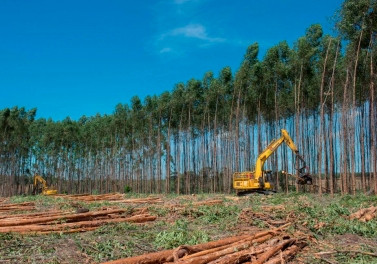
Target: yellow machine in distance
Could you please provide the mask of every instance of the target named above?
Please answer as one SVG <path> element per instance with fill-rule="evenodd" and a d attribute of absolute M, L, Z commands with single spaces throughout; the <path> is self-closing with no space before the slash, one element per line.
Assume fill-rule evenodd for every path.
<path fill-rule="evenodd" d="M 36 174 L 34 175 L 33 184 L 34 187 L 33 194 L 36 194 L 40 189 L 38 185 L 40 184 L 38 183 L 42 184 L 42 194 L 45 195 L 52 195 L 57 194 L 57 190 L 55 189 L 50 189 L 48 188 L 46 180 L 43 179 L 40 175 Z"/>
<path fill-rule="evenodd" d="M 299 154 L 298 148 L 296 146 L 286 130 L 282 129 L 281 131 L 282 135 L 279 139 L 273 140 L 266 148 L 258 157 L 255 166 L 255 171 L 237 172 L 233 174 L 233 187 L 237 192 L 239 194 L 246 192 L 264 192 L 273 190 L 273 186 L 270 182 L 272 179 L 272 171 L 263 171 L 263 166 L 265 162 L 276 150 L 282 143 L 286 143 L 291 150 L 296 154 L 296 168 L 299 172 L 299 176 L 297 182 L 300 184 L 312 184 L 312 179 L 310 175 L 305 172 L 306 168 L 306 164 L 303 158 Z M 303 166 L 299 167 L 297 165 L 299 161 L 303 162 Z"/>

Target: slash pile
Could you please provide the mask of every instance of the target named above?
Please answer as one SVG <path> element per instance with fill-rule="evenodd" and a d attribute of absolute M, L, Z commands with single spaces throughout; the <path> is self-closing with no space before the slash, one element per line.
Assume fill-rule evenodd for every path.
<path fill-rule="evenodd" d="M 281 227 L 260 232 L 259 233 L 230 237 L 220 240 L 193 246 L 181 246 L 174 250 L 165 250 L 153 253 L 145 254 L 140 256 L 127 258 L 103 263 L 106 264 L 194 264 L 203 264 L 207 263 L 212 264 L 247 263 L 258 264 L 267 263 L 269 264 L 284 263 L 295 256 L 306 244 L 303 238 L 294 238 L 280 231 L 289 225 L 286 225 Z"/>
<path fill-rule="evenodd" d="M 50 211 L 42 213 L 12 215 L 2 216 L 0 219 L 0 233 L 14 232 L 24 234 L 32 233 L 35 234 L 58 233 L 69 233 L 89 231 L 93 230 L 105 224 L 112 223 L 129 222 L 138 223 L 142 223 L 150 221 L 154 221 L 157 218 L 148 214 L 140 210 L 136 210 L 133 215 L 123 215 L 127 211 L 124 209 L 113 209 L 107 210 L 101 210 L 83 213 L 75 213 L 56 211 Z"/>

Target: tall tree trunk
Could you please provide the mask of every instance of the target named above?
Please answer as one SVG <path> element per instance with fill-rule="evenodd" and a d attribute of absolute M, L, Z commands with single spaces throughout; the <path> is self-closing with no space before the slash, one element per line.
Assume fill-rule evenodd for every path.
<path fill-rule="evenodd" d="M 239 171 L 240 169 L 240 150 L 239 143 L 240 137 L 239 133 L 240 121 L 239 117 L 240 115 L 240 104 L 241 90 L 242 84 L 241 82 L 241 87 L 239 87 L 239 90 L 237 100 L 236 114 L 235 129 L 235 151 L 236 157 L 235 171 Z"/>
<path fill-rule="evenodd" d="M 371 155 L 371 162 L 373 169 L 373 176 L 374 184 L 372 184 L 372 189 L 374 185 L 374 193 L 377 194 L 377 155 L 376 150 L 377 152 L 376 145 L 376 122 L 375 118 L 376 114 L 375 111 L 376 111 L 374 95 L 375 95 L 374 86 L 374 78 L 376 78 L 374 71 L 373 64 L 373 54 L 371 51 L 370 58 L 370 104 L 369 102 L 370 109 L 370 117 L 371 121 L 370 122 L 371 150 L 370 149 Z"/>
<path fill-rule="evenodd" d="M 301 64 L 300 71 L 299 81 L 297 87 L 297 91 L 295 91 L 295 106 L 296 110 L 295 121 L 295 128 L 296 142 L 300 142 L 300 115 L 301 117 L 300 108 L 300 99 L 301 87 L 303 68 L 303 64 Z M 297 180 L 295 184 L 296 190 L 297 193 L 299 190 L 299 186 L 297 182 Z M 300 172 L 296 171 L 296 176 L 299 177 L 299 173 Z"/>
<path fill-rule="evenodd" d="M 364 193 L 366 192 L 366 188 L 365 169 L 365 153 L 364 134 L 364 115 L 365 105 L 364 103 L 360 112 L 361 118 L 360 123 L 360 141 L 361 163 L 361 167 L 362 185 L 362 189 Z"/>
<path fill-rule="evenodd" d="M 171 171 L 170 166 L 171 162 L 170 157 L 171 159 L 171 150 L 170 152 L 171 146 L 171 140 L 170 136 L 171 126 L 171 120 L 172 110 L 171 110 L 169 115 L 168 122 L 167 140 L 166 151 L 166 189 L 165 191 L 167 194 L 170 193 L 170 189 Z"/>
<path fill-rule="evenodd" d="M 342 184 L 342 194 L 347 194 L 349 189 L 348 188 L 347 180 L 348 178 L 348 164 L 347 160 L 348 148 L 348 135 L 347 130 L 348 132 L 347 117 L 347 103 L 348 105 L 347 93 L 349 81 L 349 69 L 347 69 L 346 74 L 346 80 L 344 85 L 343 94 L 342 118 L 343 142 L 343 149 L 341 153 L 343 157 L 343 163 Z"/>
<path fill-rule="evenodd" d="M 356 193 L 356 188 L 355 167 L 355 128 L 356 124 L 355 122 L 356 102 L 356 89 L 357 69 L 359 56 L 361 40 L 363 35 L 363 28 L 360 33 L 360 36 L 357 49 L 355 62 L 353 74 L 353 83 L 352 104 L 352 114 L 351 112 L 352 117 L 351 134 L 351 169 L 351 180 L 352 194 L 355 195 Z"/>
<path fill-rule="evenodd" d="M 333 66 L 331 80 L 330 85 L 331 105 L 331 110 L 329 118 L 329 144 L 330 148 L 329 152 L 330 160 L 330 187 L 329 185 L 331 197 L 332 196 L 333 198 L 334 192 L 334 177 L 335 179 L 334 161 L 333 136 L 334 132 L 333 131 L 333 126 L 334 106 L 334 93 L 335 77 L 335 73 L 337 61 L 339 50 L 339 40 L 336 45 L 337 45 L 337 48 Z"/>
<path fill-rule="evenodd" d="M 277 104 L 278 88 L 278 81 L 276 78 L 275 83 L 275 94 L 274 98 L 275 108 L 275 135 L 277 138 L 278 134 L 278 108 Z M 275 179 L 276 187 L 275 186 L 276 191 L 279 191 L 279 173 L 277 169 L 278 165 L 278 153 L 276 152 L 274 156 L 275 175 Z"/>
<path fill-rule="evenodd" d="M 324 103 L 323 99 L 324 85 L 325 77 L 326 73 L 327 61 L 331 43 L 332 43 L 332 39 L 330 39 L 326 52 L 323 68 L 320 89 L 320 123 L 318 137 L 318 167 L 319 187 L 319 195 L 322 195 L 322 156 L 323 138 L 324 138 L 322 134 L 324 129 L 323 130 L 324 124 Z"/>
<path fill-rule="evenodd" d="M 161 193 L 161 113 L 160 111 L 159 116 L 158 130 L 157 141 L 157 182 L 157 193 Z"/>

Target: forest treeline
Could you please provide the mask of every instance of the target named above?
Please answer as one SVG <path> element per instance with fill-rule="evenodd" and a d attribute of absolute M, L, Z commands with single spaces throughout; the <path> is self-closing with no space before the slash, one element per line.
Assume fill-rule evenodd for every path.
<path fill-rule="evenodd" d="M 111 115 L 84 116 L 75 122 L 68 117 L 62 121 L 36 119 L 36 109 L 28 110 L 22 107 L 7 108 L 0 111 L 0 195 L 10 195 L 30 192 L 32 177 L 26 170 L 37 171 L 62 192 L 77 193 L 89 192 L 96 193 L 129 190 L 136 192 L 159 193 L 230 192 L 233 172 L 253 169 L 257 156 L 273 138 L 280 137 L 280 128 L 288 130 L 307 162 L 316 186 L 306 187 L 307 191 L 335 193 L 377 192 L 376 113 L 377 7 L 377 0 L 346 0 L 340 8 L 335 24 L 338 34 L 334 36 L 324 34 L 320 24 L 313 25 L 290 47 L 285 40 L 270 48 L 264 55 L 262 61 L 258 59 L 259 48 L 257 43 L 250 45 L 247 49 L 239 69 L 234 72 L 226 66 L 216 75 L 212 72 L 206 72 L 201 80 L 192 79 L 184 83 L 177 83 L 174 88 L 159 95 L 148 96 L 143 100 L 136 96 L 132 98 L 130 104 L 118 104 Z M 294 156 L 288 148 L 282 146 L 264 166 L 276 171 L 285 170 L 294 173 Z M 276 173 L 277 190 L 294 190 L 296 186 Z"/>

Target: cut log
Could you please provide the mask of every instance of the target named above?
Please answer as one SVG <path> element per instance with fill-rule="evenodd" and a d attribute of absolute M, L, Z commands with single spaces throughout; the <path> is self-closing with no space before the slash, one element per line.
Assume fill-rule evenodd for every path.
<path fill-rule="evenodd" d="M 20 207 L 15 206 L 14 207 L 10 207 L 0 208 L 0 212 L 18 211 L 28 211 L 35 210 L 35 206 L 18 206 Z"/>
<path fill-rule="evenodd" d="M 155 198 L 150 198 L 132 199 L 127 199 L 112 201 L 109 202 L 113 203 L 132 203 L 136 204 L 151 203 L 163 203 L 163 200 L 160 198 L 159 198 L 153 197 Z"/>
<path fill-rule="evenodd" d="M 289 261 L 288 260 L 299 252 L 300 249 L 301 248 L 296 245 L 293 245 L 289 247 L 282 253 L 282 257 L 281 256 L 277 256 L 273 258 L 266 262 L 264 263 L 267 264 L 280 264 L 283 257 L 284 262 L 285 261 Z"/>
<path fill-rule="evenodd" d="M 209 263 L 220 258 L 221 256 L 231 255 L 230 260 L 235 260 L 245 255 L 244 253 L 249 254 L 254 254 L 256 249 L 250 249 L 254 243 L 260 243 L 265 241 L 271 238 L 271 235 L 267 235 L 260 238 L 252 239 L 232 244 L 221 250 L 218 250 L 210 253 L 195 257 L 191 258 L 187 258 L 183 260 L 176 261 L 176 263 L 183 264 L 202 264 Z M 234 256 L 233 254 L 237 252 Z"/>
<path fill-rule="evenodd" d="M 349 217 L 351 220 L 356 219 L 361 220 L 359 221 L 365 222 L 369 221 L 376 217 L 377 211 L 377 206 L 372 206 L 372 207 L 360 209 L 360 210 L 350 215 L 350 217 Z"/>
<path fill-rule="evenodd" d="M 0 227 L 15 226 L 29 225 L 31 224 L 46 223 L 55 221 L 60 220 L 72 220 L 85 219 L 85 218 L 101 216 L 110 214 L 119 213 L 123 213 L 127 210 L 121 209 L 116 209 L 114 210 L 92 212 L 91 212 L 80 214 L 59 215 L 55 216 L 43 217 L 31 219 L 22 219 L 18 221 L 10 221 L 4 220 L 0 221 Z"/>
<path fill-rule="evenodd" d="M 134 216 L 127 218 L 121 218 L 101 220 L 83 221 L 71 223 L 66 223 L 51 225 L 38 225 L 38 224 L 18 226 L 12 226 L 0 227 L 0 233 L 7 233 L 11 232 L 22 233 L 26 233 L 49 232 L 70 232 L 70 230 L 74 229 L 89 228 L 98 227 L 105 224 L 112 223 L 130 222 L 137 223 L 142 223 L 150 221 L 154 221 L 156 218 L 155 216 L 145 215 L 140 215 L 138 216 Z"/>
<path fill-rule="evenodd" d="M 6 204 L 2 204 L 1 203 L 0 208 L 12 207 L 25 206 L 35 206 L 35 203 L 33 202 L 22 202 L 24 203 L 20 203 Z"/>
<path fill-rule="evenodd" d="M 150 253 L 134 257 L 111 261 L 102 264 L 160 264 L 173 261 L 175 256 L 175 259 L 184 257 L 189 250 L 192 253 L 208 250 L 216 248 L 218 249 L 223 247 L 228 246 L 234 243 L 246 240 L 253 240 L 264 237 L 270 235 L 275 235 L 281 230 L 290 225 L 287 224 L 278 228 L 260 232 L 252 235 L 244 235 L 231 237 L 220 240 L 192 246 L 185 246 L 183 250 L 179 250 L 183 247 L 181 247 L 175 250 L 165 250 L 153 253 Z M 182 261 L 186 261 L 183 258 Z M 186 248 L 190 250 L 184 249 Z"/>
<path fill-rule="evenodd" d="M 157 252 L 144 254 L 139 256 L 122 259 L 106 262 L 102 264 L 161 264 L 165 262 L 173 261 L 173 253 L 177 250 L 172 249 L 170 250 L 165 250 Z M 248 237 L 251 235 L 246 235 L 242 236 L 238 236 L 226 238 L 221 240 L 215 241 L 210 242 L 194 246 L 192 246 L 193 249 L 199 251 L 223 246 L 240 240 Z"/>
<path fill-rule="evenodd" d="M 283 241 L 269 250 L 259 256 L 256 261 L 252 262 L 254 264 L 262 264 L 279 251 L 283 249 L 283 248 L 292 244 L 297 241 L 295 240 L 297 239 L 289 239 L 284 241 Z"/>

